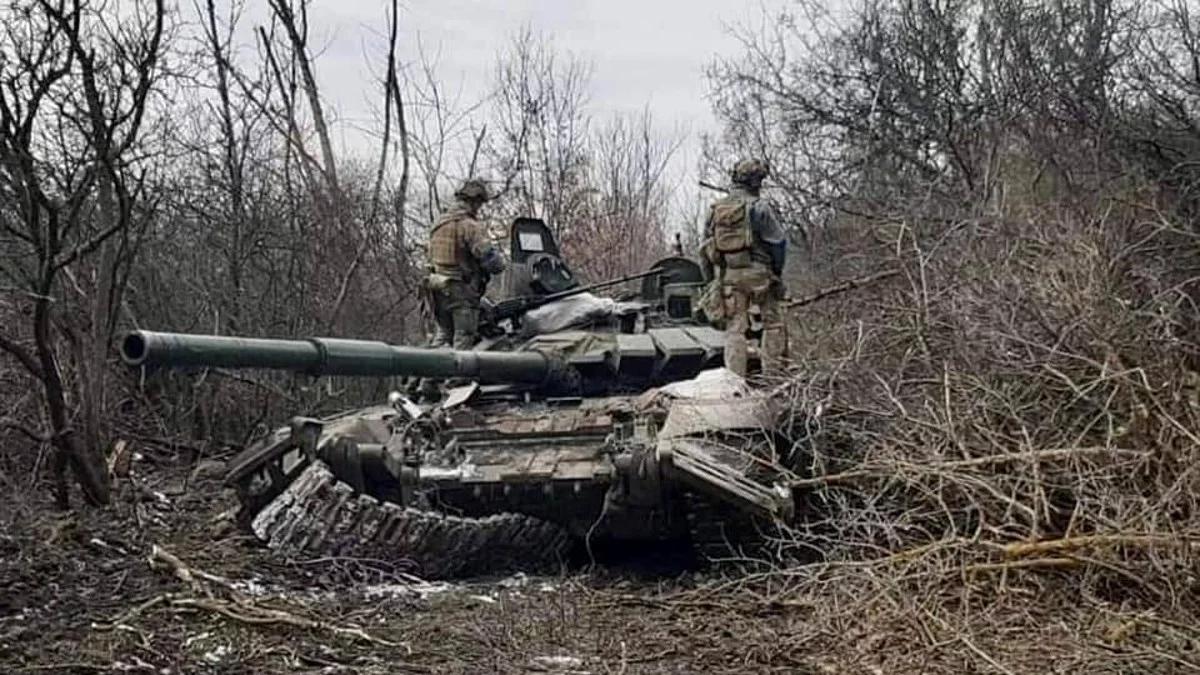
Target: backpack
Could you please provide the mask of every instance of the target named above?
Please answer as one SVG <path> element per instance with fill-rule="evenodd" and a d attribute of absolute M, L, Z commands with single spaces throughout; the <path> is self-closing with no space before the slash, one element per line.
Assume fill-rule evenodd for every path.
<path fill-rule="evenodd" d="M 750 219 L 749 201 L 735 197 L 725 197 L 713 204 L 711 212 L 712 237 L 715 248 L 720 253 L 733 253 L 750 250 L 754 242 Z"/>

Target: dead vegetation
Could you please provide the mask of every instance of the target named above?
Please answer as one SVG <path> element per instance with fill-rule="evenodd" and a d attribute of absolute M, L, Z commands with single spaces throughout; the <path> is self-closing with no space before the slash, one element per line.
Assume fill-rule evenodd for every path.
<path fill-rule="evenodd" d="M 1200 401 L 1197 397 L 1197 255 L 1193 183 L 1184 177 L 1193 136 L 1179 127 L 1197 91 L 1193 73 L 1173 70 L 1194 47 L 1192 3 L 959 3 L 859 3 L 843 14 L 806 2 L 760 32 L 744 32 L 745 59 L 723 61 L 712 72 L 723 87 L 718 104 L 733 131 L 758 140 L 779 171 L 781 195 L 814 246 L 793 318 L 795 423 L 810 470 L 793 484 L 807 495 L 809 519 L 778 537 L 779 548 L 816 561 L 767 569 L 696 593 L 810 610 L 809 648 L 829 656 L 839 672 L 1185 672 L 1199 669 L 1196 591 L 1200 529 L 1197 513 Z M 812 300 L 803 293 L 824 286 L 839 292 Z M 872 280 L 856 291 L 846 278 Z"/>
<path fill-rule="evenodd" d="M 386 75 L 384 106 L 401 170 L 339 163 L 304 109 L 320 110 L 308 75 L 303 3 L 275 3 L 279 32 L 262 31 L 258 66 L 235 62 L 226 33 L 232 20 L 207 5 L 202 88 L 220 103 L 172 148 L 199 168 L 185 180 L 157 174 L 117 216 L 125 229 L 67 230 L 82 243 L 47 280 L 40 253 L 24 229 L 49 211 L 3 210 L 0 391 L 0 662 L 6 671 L 347 672 L 1187 672 L 1199 669 L 1200 387 L 1196 175 L 1196 7 L 1191 2 L 855 2 L 843 11 L 804 1 L 741 36 L 745 51 L 712 67 L 716 109 L 727 133 L 710 144 L 712 169 L 750 151 L 774 166 L 772 193 L 798 236 L 791 316 L 795 440 L 807 472 L 792 483 L 806 506 L 795 527 L 772 535 L 779 558 L 668 581 L 593 576 L 487 581 L 442 592 L 372 560 L 280 560 L 219 529 L 226 496 L 179 465 L 227 452 L 253 428 L 283 415 L 383 396 L 339 382 L 258 379 L 220 372 L 145 383 L 111 368 L 100 351 L 118 325 L 300 335 L 338 324 L 343 334 L 413 340 L 411 292 L 423 229 L 453 180 L 487 162 L 506 190 L 500 211 L 553 213 L 571 246 L 662 248 L 665 193 L 660 171 L 674 144 L 650 138 L 648 119 L 615 123 L 591 137 L 580 101 L 586 67 L 556 65 L 546 47 L 523 35 L 499 70 L 506 81 L 491 128 L 446 96 L 432 62 Z M 113 506 L 64 514 L 47 509 L 45 470 L 82 449 L 100 452 L 124 440 L 130 453 L 111 452 Z M 147 151 L 117 168 L 89 155 L 94 170 L 119 181 L 158 153 Z M 43 148 L 9 124 L 6 165 Z M 42 17 L 101 15 L 50 2 Z M 20 79 L 4 69 L 6 96 L 24 95 Z M 100 210 L 105 200 L 84 189 L 77 206 Z M 53 89 L 56 105 L 79 106 L 70 89 Z M 56 155 L 22 166 L 31 181 Z M 72 24 L 43 26 L 57 40 Z"/>
<path fill-rule="evenodd" d="M 833 324 L 837 314 L 850 313 L 834 332 L 803 331 L 799 344 L 844 357 L 810 361 L 793 385 L 810 455 L 810 474 L 792 483 L 806 494 L 810 518 L 778 543 L 821 560 L 738 579 L 727 591 L 776 603 L 809 607 L 812 614 L 814 649 L 841 656 L 848 673 L 871 665 L 883 672 L 963 672 L 972 668 L 1004 672 L 1180 672 L 1197 667 L 1196 555 L 1200 552 L 1200 524 L 1196 519 L 1197 406 L 1189 347 L 1178 332 L 1182 318 L 1193 310 L 1168 273 L 1144 273 L 1173 237 L 1151 209 L 1130 209 L 1103 222 L 1027 223 L 1018 242 L 997 256 L 992 237 L 1012 242 L 1012 226 L 1004 234 L 977 230 L 971 241 L 952 240 L 941 255 L 897 260 L 907 273 L 883 290 L 808 314 L 819 325 Z"/>

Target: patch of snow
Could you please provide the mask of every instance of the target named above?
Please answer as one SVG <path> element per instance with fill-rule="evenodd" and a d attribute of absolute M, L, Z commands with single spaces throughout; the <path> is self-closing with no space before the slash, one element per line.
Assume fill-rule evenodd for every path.
<path fill-rule="evenodd" d="M 253 597 L 257 597 L 265 595 L 270 592 L 267 586 L 260 578 L 257 577 L 245 580 L 232 582 L 233 589 Z"/>
<path fill-rule="evenodd" d="M 369 599 L 375 599 L 383 597 L 409 597 L 415 595 L 424 598 L 433 595 L 452 591 L 458 589 L 455 585 L 443 582 L 436 583 L 420 581 L 409 583 L 401 583 L 377 584 L 365 587 L 362 592 Z"/>
<path fill-rule="evenodd" d="M 509 577 L 501 580 L 496 584 L 503 588 L 519 588 L 527 586 L 529 582 L 529 580 L 526 574 L 522 572 L 518 572 Z"/>
<path fill-rule="evenodd" d="M 535 669 L 539 670 L 555 672 L 568 672 L 579 673 L 578 668 L 582 667 L 584 662 L 581 658 L 569 656 L 539 656 L 532 659 L 532 665 Z"/>
<path fill-rule="evenodd" d="M 220 664 L 230 654 L 231 650 L 228 646 L 220 645 L 210 651 L 205 653 L 202 658 L 206 661 L 213 664 Z"/>

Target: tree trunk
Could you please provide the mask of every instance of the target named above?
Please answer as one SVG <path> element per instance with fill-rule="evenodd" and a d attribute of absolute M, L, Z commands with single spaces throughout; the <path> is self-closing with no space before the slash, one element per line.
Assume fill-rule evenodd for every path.
<path fill-rule="evenodd" d="M 34 315 L 35 344 L 41 368 L 44 394 L 51 425 L 51 441 L 57 453 L 56 464 L 60 472 L 64 463 L 71 469 L 83 492 L 85 500 L 92 505 L 103 505 L 109 503 L 110 497 L 109 477 L 99 447 L 80 442 L 70 425 L 63 384 L 57 359 L 51 346 L 49 304 L 48 295 L 51 290 L 49 282 L 42 285 L 43 297 L 35 303 Z M 55 477 L 60 484 L 57 497 L 60 507 L 68 506 L 66 494 L 61 485 L 61 477 Z"/>

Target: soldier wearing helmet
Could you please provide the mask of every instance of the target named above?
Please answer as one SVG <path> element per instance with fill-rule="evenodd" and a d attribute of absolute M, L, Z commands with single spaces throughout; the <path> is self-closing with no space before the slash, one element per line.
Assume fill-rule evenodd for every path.
<path fill-rule="evenodd" d="M 785 294 L 781 278 L 786 254 L 786 236 L 771 203 L 760 198 L 761 183 L 769 174 L 769 167 L 760 160 L 751 159 L 738 162 L 731 171 L 732 186 L 727 195 L 711 205 L 705 229 L 707 238 L 703 254 L 716 276 L 721 289 L 727 337 L 724 354 L 726 368 L 743 376 L 747 373 L 747 334 L 750 324 L 750 308 L 759 306 L 763 325 L 761 353 L 763 374 L 769 374 L 781 367 L 786 349 L 786 338 L 780 304 Z"/>
<path fill-rule="evenodd" d="M 454 194 L 454 202 L 437 220 L 431 229 L 429 244 L 430 271 L 427 284 L 438 332 L 434 345 L 449 345 L 456 349 L 469 350 L 477 343 L 481 299 L 490 278 L 504 271 L 506 264 L 503 253 L 489 233 L 485 225 L 477 219 L 481 208 L 490 198 L 486 184 L 480 179 L 467 179 Z"/>

